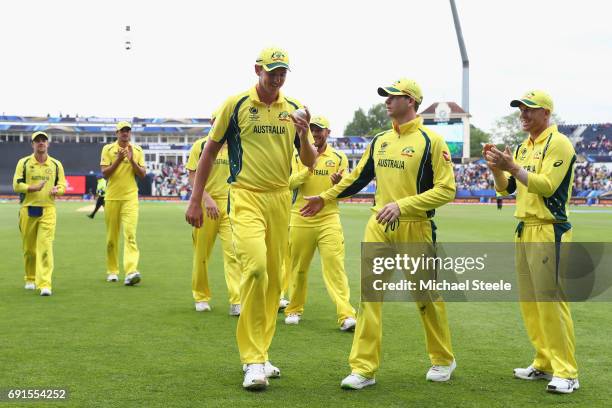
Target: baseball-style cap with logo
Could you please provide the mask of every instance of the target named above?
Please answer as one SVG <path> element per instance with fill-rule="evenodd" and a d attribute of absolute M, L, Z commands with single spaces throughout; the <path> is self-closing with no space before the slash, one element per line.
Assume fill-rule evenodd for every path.
<path fill-rule="evenodd" d="M 268 72 L 273 70 L 277 68 L 285 68 L 289 70 L 289 59 L 288 55 L 286 51 L 282 49 L 274 47 L 270 47 L 272 48 L 267 48 L 261 51 L 256 61 L 256 64 L 261 66 Z"/>
<path fill-rule="evenodd" d="M 413 98 L 416 102 L 421 103 L 423 99 L 423 95 L 420 87 L 417 82 L 411 79 L 402 78 L 390 85 L 391 86 L 381 87 L 378 88 L 378 94 L 385 97 L 390 95 L 409 96 Z"/>
<path fill-rule="evenodd" d="M 534 90 L 526 93 L 519 99 L 512 100 L 510 103 L 510 107 L 519 107 L 520 105 L 524 105 L 529 108 L 541 108 L 546 109 L 552 112 L 554 107 L 553 101 L 550 95 L 545 92 L 541 90 Z"/>
<path fill-rule="evenodd" d="M 329 120 L 323 116 L 313 116 L 315 117 L 311 118 L 310 124 L 318 127 L 324 129 L 329 129 L 330 127 Z"/>
<path fill-rule="evenodd" d="M 38 137 L 40 136 L 43 137 L 48 140 L 50 139 L 46 132 L 38 131 L 36 132 L 34 132 L 31 136 L 31 140 L 33 141 Z"/>
<path fill-rule="evenodd" d="M 130 123 L 126 121 L 122 121 L 118 123 L 117 123 L 116 127 L 116 131 L 119 131 L 125 128 L 127 128 L 131 130 L 132 127 Z"/>

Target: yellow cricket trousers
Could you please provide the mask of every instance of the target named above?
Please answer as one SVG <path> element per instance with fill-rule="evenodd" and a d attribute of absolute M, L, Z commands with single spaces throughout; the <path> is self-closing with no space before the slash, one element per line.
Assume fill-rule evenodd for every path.
<path fill-rule="evenodd" d="M 540 370 L 561 378 L 577 378 L 577 363 L 575 357 L 575 334 L 569 304 L 561 297 L 558 302 L 546 294 L 557 291 L 558 270 L 563 266 L 556 263 L 560 255 L 554 243 L 571 242 L 572 232 L 570 223 L 545 224 L 520 222 L 515 235 L 516 249 L 516 265 L 521 298 L 528 301 L 520 301 L 520 308 L 529 338 L 535 350 L 534 367 Z M 548 301 L 536 301 L 544 296 Z M 548 243 L 540 245 L 532 243 Z"/>
<path fill-rule="evenodd" d="M 227 198 L 222 199 L 215 199 L 219 210 L 219 216 L 216 220 L 208 217 L 205 211 L 202 228 L 193 228 L 192 232 L 194 252 L 193 258 L 192 279 L 192 291 L 195 302 L 208 302 L 211 298 L 211 293 L 208 278 L 208 270 L 210 257 L 217 235 L 221 237 L 224 261 L 224 273 L 227 286 L 230 304 L 240 304 L 240 294 L 239 290 L 241 274 L 240 267 L 234 254 L 230 221 L 227 212 Z"/>
<path fill-rule="evenodd" d="M 380 365 L 382 336 L 382 302 L 360 302 L 357 323 L 351 351 L 349 358 L 349 363 L 353 372 L 369 378 L 373 378 Z M 427 352 L 433 365 L 450 365 L 454 359 L 445 305 L 444 301 L 432 301 L 438 298 L 433 293 L 431 302 L 414 301 L 418 310 L 425 330 Z M 364 242 L 408 243 L 413 242 L 435 242 L 435 226 L 432 221 L 403 221 L 389 227 L 377 223 L 375 213 L 368 220 L 364 236 Z"/>
<path fill-rule="evenodd" d="M 287 188 L 272 192 L 256 192 L 230 187 L 230 216 L 235 252 L 242 271 L 240 289 L 241 314 L 238 320 L 236 337 L 242 363 L 264 363 L 268 358 L 268 352 L 275 331 L 281 286 L 281 271 L 287 247 L 291 193 Z"/>
<path fill-rule="evenodd" d="M 124 246 L 123 255 L 123 264 L 125 275 L 138 271 L 139 253 L 136 240 L 136 235 L 138 219 L 138 210 L 139 204 L 137 198 L 130 200 L 105 200 L 106 246 L 107 274 L 119 274 L 119 236 L 120 228 L 123 227 Z"/>
<path fill-rule="evenodd" d="M 285 315 L 303 313 L 307 294 L 307 285 L 308 273 L 315 249 L 318 248 L 321 258 L 323 279 L 329 295 L 336 306 L 337 314 L 337 319 L 339 326 L 347 317 L 355 317 L 355 311 L 349 301 L 350 291 L 344 265 L 345 252 L 343 231 L 338 217 L 337 219 L 324 225 L 309 227 L 291 227 L 289 233 L 289 249 L 291 264 L 291 269 L 289 279 L 291 287 L 290 305 L 285 310 Z"/>
<path fill-rule="evenodd" d="M 22 239 L 22 244 L 25 267 L 25 281 L 35 283 L 37 289 L 52 288 L 51 281 L 54 266 L 53 245 L 56 223 L 56 208 L 52 206 L 50 207 L 44 207 L 41 217 L 34 217 L 28 216 L 28 207 L 21 207 L 19 214 L 19 227 Z"/>

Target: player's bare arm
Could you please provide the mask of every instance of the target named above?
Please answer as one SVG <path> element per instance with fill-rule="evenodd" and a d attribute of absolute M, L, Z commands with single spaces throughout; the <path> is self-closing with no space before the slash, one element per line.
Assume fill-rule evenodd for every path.
<path fill-rule="evenodd" d="M 214 161 L 222 147 L 222 144 L 210 139 L 206 144 L 199 160 L 194 182 L 192 194 L 188 207 L 185 214 L 186 221 L 191 225 L 197 228 L 201 227 L 203 220 L 202 201 L 204 197 L 204 187 L 208 179 L 213 166 Z"/>

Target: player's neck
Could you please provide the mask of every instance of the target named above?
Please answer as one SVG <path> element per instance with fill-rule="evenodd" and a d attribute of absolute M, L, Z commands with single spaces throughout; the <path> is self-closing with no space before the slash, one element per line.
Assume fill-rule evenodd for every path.
<path fill-rule="evenodd" d="M 44 153 L 35 152 L 34 155 L 35 159 L 40 163 L 43 163 L 47 161 L 48 155 L 45 151 Z"/>
<path fill-rule="evenodd" d="M 405 114 L 395 118 L 393 118 L 393 121 L 398 127 L 413 120 L 417 118 L 416 112 L 413 111 L 409 111 L 405 113 Z"/>
<path fill-rule="evenodd" d="M 118 140 L 118 145 L 122 148 L 124 148 L 128 146 L 129 145 L 129 141 L 124 141 Z"/>
<path fill-rule="evenodd" d="M 257 84 L 256 86 L 256 90 L 259 98 L 261 102 L 269 106 L 270 105 L 277 101 L 279 96 L 279 92 L 280 91 L 276 90 L 270 92 L 268 91 L 264 88 L 259 85 L 261 84 Z"/>
<path fill-rule="evenodd" d="M 542 133 L 545 130 L 549 127 L 549 123 L 546 123 L 537 128 L 529 131 L 531 141 L 534 142 Z"/>
<path fill-rule="evenodd" d="M 327 148 L 327 143 L 326 143 L 321 146 L 322 147 L 317 148 L 318 155 L 319 154 L 324 153 Z"/>

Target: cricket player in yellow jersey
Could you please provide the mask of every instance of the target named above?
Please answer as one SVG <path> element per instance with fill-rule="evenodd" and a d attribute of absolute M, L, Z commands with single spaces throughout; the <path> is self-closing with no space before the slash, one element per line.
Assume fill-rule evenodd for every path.
<path fill-rule="evenodd" d="M 66 187 L 66 181 L 63 167 L 61 163 L 48 155 L 49 137 L 45 132 L 34 132 L 31 137 L 33 154 L 20 159 L 16 167 L 13 180 L 13 190 L 20 195 L 21 206 L 19 214 L 19 228 L 22 239 L 22 244 L 25 267 L 25 290 L 32 290 L 38 289 L 41 296 L 52 296 L 52 286 L 51 282 L 54 265 L 53 250 L 52 246 L 55 234 L 56 218 L 55 198 L 64 194 Z"/>
<path fill-rule="evenodd" d="M 237 327 L 237 342 L 245 374 L 243 384 L 245 389 L 262 389 L 268 385 L 267 377 L 279 377 L 280 371 L 269 362 L 268 352 L 275 330 L 281 287 L 281 269 L 287 246 L 289 218 L 291 203 L 289 184 L 293 146 L 298 150 L 301 161 L 307 166 L 313 166 L 316 154 L 309 142 L 309 114 L 306 109 L 295 113 L 301 106 L 298 102 L 283 95 L 281 91 L 289 66 L 289 60 L 285 51 L 277 48 L 267 48 L 261 52 L 255 63 L 255 72 L 259 80 L 253 88 L 227 99 L 220 109 L 198 165 L 193 192 L 186 214 L 186 221 L 197 228 L 202 225 L 202 203 L 204 188 L 209 178 L 214 162 L 223 144 L 227 142 L 230 166 L 229 213 L 236 256 L 242 271 L 240 290 L 241 312 Z"/>
<path fill-rule="evenodd" d="M 214 162 L 213 167 L 207 182 L 203 199 L 203 204 L 206 210 L 202 226 L 198 228 L 194 228 L 192 233 L 194 249 L 192 276 L 192 290 L 196 311 L 211 311 L 210 304 L 211 294 L 208 282 L 208 263 L 217 235 L 221 237 L 223 250 L 225 278 L 228 290 L 230 305 L 229 315 L 240 316 L 240 294 L 239 290 L 241 274 L 240 266 L 234 254 L 230 222 L 227 210 L 227 204 L 229 185 L 227 181 L 230 174 L 227 144 L 223 144 Z M 198 162 L 208 138 L 204 137 L 197 140 L 192 146 L 186 167 L 189 172 L 189 180 L 192 187 Z M 213 125 L 216 114 L 214 114 L 212 120 Z"/>
<path fill-rule="evenodd" d="M 298 156 L 294 156 L 289 184 L 294 196 L 294 203 L 291 211 L 289 239 L 289 280 L 291 287 L 291 296 L 289 305 L 285 310 L 285 324 L 298 324 L 301 319 L 306 301 L 308 273 L 314 252 L 318 248 L 321 258 L 323 278 L 328 292 L 336 306 L 338 324 L 342 331 L 349 331 L 354 329 L 356 323 L 354 310 L 349 301 L 350 291 L 344 265 L 345 250 L 344 245 L 344 238 L 337 202 L 331 203 L 314 217 L 302 217 L 298 211 L 305 203 L 304 196 L 313 196 L 327 190 L 340 181 L 348 166 L 348 159 L 344 153 L 327 144 L 327 139 L 330 133 L 329 122 L 324 116 L 317 116 L 311 119 L 310 128 L 318 155 L 315 165 L 311 168 L 302 165 Z"/>
<path fill-rule="evenodd" d="M 435 225 L 432 220 L 436 209 L 452 200 L 455 195 L 455 184 L 452 163 L 448 147 L 442 137 L 423 126 L 422 118 L 416 114 L 423 97 L 420 86 L 413 80 L 402 78 L 391 86 L 378 88 L 379 95 L 386 97 L 386 109 L 393 122 L 393 128 L 375 136 L 355 169 L 334 187 L 316 196 L 306 197 L 307 203 L 301 210 L 302 215 L 311 216 L 336 199 L 350 196 L 357 193 L 375 177 L 377 184 L 373 213 L 366 227 L 363 242 L 401 243 L 418 242 L 435 243 Z M 353 372 L 340 383 L 343 388 L 359 389 L 375 384 L 374 376 L 380 365 L 382 329 L 382 302 L 362 302 L 360 306 L 349 362 Z M 432 365 L 426 376 L 427 381 L 448 381 L 456 365 L 452 350 L 445 305 L 437 295 L 431 294 L 426 301 L 415 301 L 425 329 L 427 349 Z"/>
<path fill-rule="evenodd" d="M 100 163 L 103 176 L 108 180 L 105 202 L 106 239 L 107 281 L 112 282 L 118 281 L 119 267 L 118 259 L 119 255 L 119 230 L 123 227 L 124 246 L 123 257 L 123 263 L 125 275 L 124 284 L 128 286 L 132 286 L 140 282 L 141 276 L 138 270 L 139 252 L 136 240 L 136 236 L 138 217 L 138 189 L 136 177 L 145 178 L 145 168 L 144 155 L 140 146 L 130 143 L 131 131 L 131 123 L 123 121 L 116 125 L 117 142 L 105 145 L 102 150 Z"/>
<path fill-rule="evenodd" d="M 559 252 L 554 247 L 556 243 L 572 241 L 572 227 L 568 220 L 568 208 L 573 181 L 573 169 L 576 158 L 574 149 L 568 138 L 557 131 L 557 125 L 550 125 L 550 117 L 553 111 L 553 101 L 548 94 L 539 89 L 527 93 L 519 99 L 511 101 L 510 106 L 520 108 L 520 118 L 523 130 L 529 133 L 529 137 L 512 152 L 508 146 L 503 152 L 492 146 L 485 146 L 484 155 L 493 173 L 497 191 L 506 194 L 516 193 L 516 209 L 514 214 L 520 221 L 515 233 L 516 251 L 516 265 L 521 296 L 520 307 L 528 335 L 535 350 L 534 360 L 528 367 L 514 369 L 514 376 L 523 380 L 549 379 L 547 390 L 556 393 L 570 393 L 579 388 L 575 355 L 575 335 L 569 305 L 562 297 L 538 302 L 539 294 L 550 289 L 546 282 L 555 282 L 558 265 L 545 259 L 547 248 L 532 243 L 551 243 L 550 248 L 553 252 Z"/>

